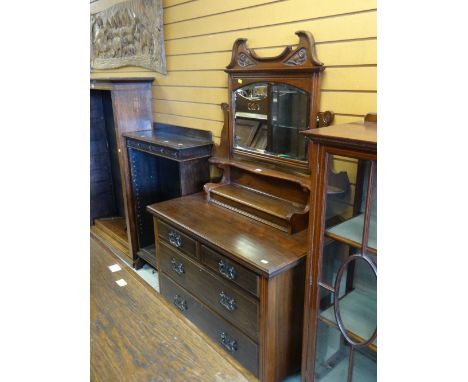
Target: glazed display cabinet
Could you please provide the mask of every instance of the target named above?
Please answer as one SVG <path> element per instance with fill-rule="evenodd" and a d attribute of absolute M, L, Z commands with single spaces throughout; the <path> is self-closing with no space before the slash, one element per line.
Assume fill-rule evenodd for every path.
<path fill-rule="evenodd" d="M 364 123 L 352 123 L 311 130 L 305 133 L 310 142 L 312 185 L 311 195 L 310 254 L 307 261 L 307 279 L 303 344 L 302 375 L 303 381 L 338 382 L 369 382 L 377 380 L 377 205 L 377 160 L 376 115 L 368 115 Z"/>

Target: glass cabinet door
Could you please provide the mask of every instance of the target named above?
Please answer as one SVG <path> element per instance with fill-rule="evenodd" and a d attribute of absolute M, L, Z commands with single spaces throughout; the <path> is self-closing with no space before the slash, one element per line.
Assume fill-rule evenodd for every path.
<path fill-rule="evenodd" d="M 326 382 L 364 382 L 377 381 L 377 241 L 376 237 L 377 225 L 377 167 L 375 161 L 371 161 L 333 155 L 328 155 L 328 170 L 326 189 L 325 227 L 323 231 L 318 288 L 318 299 L 315 360 L 315 381 Z"/>

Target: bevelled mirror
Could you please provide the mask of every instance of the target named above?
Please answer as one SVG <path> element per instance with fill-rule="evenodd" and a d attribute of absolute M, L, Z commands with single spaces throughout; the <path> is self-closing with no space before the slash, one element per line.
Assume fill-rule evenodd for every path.
<path fill-rule="evenodd" d="M 309 128 L 309 112 L 310 96 L 308 92 L 286 83 L 264 82 L 257 82 L 239 88 L 233 91 L 232 100 L 234 120 L 233 133 L 233 146 L 237 149 L 250 151 L 255 153 L 302 161 L 307 161 L 307 144 L 305 138 L 299 132 Z"/>
<path fill-rule="evenodd" d="M 230 64 L 225 68 L 229 76 L 229 111 L 225 113 L 225 124 L 229 130 L 228 141 L 221 137 L 221 141 L 229 144 L 229 156 L 232 160 L 260 162 L 284 171 L 299 173 L 309 173 L 308 145 L 302 132 L 317 126 L 316 122 L 320 95 L 320 75 L 324 68 L 315 55 L 315 45 L 312 35 L 305 31 L 298 31 L 299 43 L 294 46 L 288 46 L 276 57 L 261 57 L 246 45 L 246 39 L 238 39 L 234 44 Z"/>

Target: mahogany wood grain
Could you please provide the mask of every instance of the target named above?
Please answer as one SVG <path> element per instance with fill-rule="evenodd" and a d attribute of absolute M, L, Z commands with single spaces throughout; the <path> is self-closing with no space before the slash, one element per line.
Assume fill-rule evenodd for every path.
<path fill-rule="evenodd" d="M 226 278 L 226 275 L 220 272 L 219 265 L 222 261 L 226 266 L 226 267 L 233 268 L 235 272 L 235 277 L 230 281 L 256 296 L 259 296 L 259 276 L 250 270 L 218 253 L 203 245 L 201 247 L 201 262 L 217 274 L 225 278 Z"/>
<path fill-rule="evenodd" d="M 226 72 L 233 73 L 242 72 L 240 73 L 275 72 L 314 72 L 324 70 L 323 64 L 318 59 L 316 55 L 315 42 L 311 33 L 306 31 L 297 31 L 296 34 L 299 38 L 299 42 L 294 49 L 290 46 L 286 46 L 282 53 L 273 57 L 264 57 L 258 56 L 254 50 L 247 47 L 247 39 L 241 37 L 235 41 L 232 51 L 231 61 L 226 68 Z M 300 57 L 301 59 L 301 63 L 290 61 Z M 304 51 L 304 55 L 302 55 L 300 51 Z"/>
<path fill-rule="evenodd" d="M 294 233 L 303 229 L 307 226 L 308 210 L 308 206 L 298 204 L 293 202 L 260 192 L 258 190 L 244 187 L 233 183 L 229 184 L 224 184 L 217 187 L 213 187 L 208 194 L 210 202 L 215 203 L 236 212 L 252 218 L 288 233 Z M 301 216 L 305 216 L 301 221 L 297 218 Z"/>
<path fill-rule="evenodd" d="M 295 183 L 306 189 L 310 189 L 310 185 L 308 181 L 309 177 L 307 175 L 296 173 L 291 173 L 280 170 L 276 167 L 270 164 L 262 163 L 257 163 L 232 159 L 232 160 L 215 157 L 210 158 L 210 163 L 215 164 L 231 166 L 264 176 L 270 178 L 283 180 Z M 223 166 L 219 166 L 223 168 Z"/>
<path fill-rule="evenodd" d="M 222 110 L 224 118 L 224 124 L 221 132 L 220 143 L 219 145 L 215 145 L 213 151 L 213 156 L 223 159 L 228 159 L 230 154 L 229 137 L 229 105 L 226 103 L 221 103 L 220 106 Z"/>
<path fill-rule="evenodd" d="M 309 168 L 307 159 L 300 160 L 281 155 L 274 155 L 266 151 L 245 149 L 236 143 L 236 139 L 252 139 L 254 135 L 235 133 L 235 113 L 261 109 L 261 115 L 267 115 L 266 126 L 270 126 L 272 117 L 268 110 L 269 101 L 236 99 L 233 95 L 237 89 L 257 83 L 281 84 L 300 89 L 308 95 L 308 100 L 301 116 L 305 122 L 305 128 L 314 129 L 316 125 L 320 94 L 320 76 L 325 66 L 317 59 L 314 39 L 310 32 L 298 31 L 299 42 L 295 47 L 287 46 L 282 53 L 274 57 L 260 57 L 254 50 L 247 47 L 247 39 L 241 37 L 235 41 L 232 49 L 231 60 L 225 70 L 228 74 L 228 94 L 229 104 L 222 104 L 224 115 L 224 123 L 221 135 L 221 145 L 215 149 L 215 155 L 209 162 L 215 165 L 223 172 L 222 180 L 218 184 L 210 183 L 205 185 L 204 189 L 208 196 L 208 200 L 233 211 L 252 218 L 288 233 L 295 233 L 305 229 L 308 223 L 308 204 L 310 187 L 308 174 Z M 229 189 L 229 194 L 225 192 L 228 188 L 219 185 L 239 184 L 264 193 L 265 197 L 260 197 L 258 193 L 244 192 L 235 194 L 234 189 Z M 332 114 L 328 113 L 326 118 L 319 119 L 323 125 L 332 120 Z M 283 199 L 291 203 L 282 204 L 276 201 L 274 197 Z M 271 136 L 271 127 L 267 133 Z M 258 119 L 266 121 L 264 117 Z"/>
<path fill-rule="evenodd" d="M 203 194 L 196 194 L 151 205 L 147 208 L 155 217 L 158 228 L 162 224 L 174 228 L 197 241 L 196 249 L 200 256 L 198 261 L 176 252 L 159 240 L 159 261 L 164 276 L 167 272 L 175 283 L 204 303 L 206 309 L 213 309 L 232 325 L 255 340 L 251 325 L 258 320 L 258 344 L 260 349 L 258 366 L 259 376 L 262 381 L 278 382 L 287 376 L 298 371 L 300 360 L 304 283 L 304 256 L 300 255 L 306 247 L 305 232 L 290 235 L 256 221 L 209 203 L 204 199 Z M 254 314 L 252 309 L 247 309 L 238 317 L 229 317 L 216 306 L 218 287 L 223 284 L 230 287 L 224 291 L 233 296 L 244 304 L 248 301 L 256 301 L 255 297 L 247 295 L 242 289 L 258 294 L 259 313 Z M 222 259 L 224 270 L 233 268 L 233 280 L 229 281 L 219 278 L 219 265 Z M 194 322 L 203 330 L 208 331 L 213 329 L 206 323 L 212 318 L 196 316 Z M 216 280 L 211 282 L 203 274 L 212 275 Z M 165 279 L 162 277 L 160 285 L 163 291 Z M 175 268 L 171 268 L 173 259 Z"/>
<path fill-rule="evenodd" d="M 296 160 L 265 154 L 261 154 L 248 150 L 243 150 L 235 147 L 234 142 L 233 124 L 234 118 L 232 114 L 234 109 L 234 101 L 231 95 L 235 89 L 246 84 L 259 81 L 289 84 L 304 90 L 310 95 L 310 102 L 308 113 L 309 129 L 314 129 L 317 115 L 320 96 L 320 79 L 324 66 L 317 58 L 314 38 L 310 32 L 297 30 L 296 34 L 299 38 L 299 44 L 293 48 L 288 45 L 282 53 L 274 57 L 259 57 L 254 50 L 247 47 L 247 39 L 241 37 L 235 41 L 232 50 L 231 61 L 225 70 L 229 75 L 228 87 L 229 101 L 229 122 L 225 121 L 224 128 L 229 127 L 229 143 L 231 159 L 243 158 L 249 160 L 272 164 L 286 171 L 296 171 L 308 174 L 309 169 L 307 161 Z"/>
<path fill-rule="evenodd" d="M 204 335 L 196 331 L 195 327 L 155 292 L 153 293 L 134 277 L 133 272 L 92 239 L 91 244 L 90 326 L 91 338 L 91 349 L 90 380 L 94 382 L 105 382 L 110 381 L 121 382 L 136 381 L 140 382 L 161 380 L 209 382 L 222 381 L 257 381 L 255 377 L 236 362 L 219 353 L 218 345 Z M 123 270 L 112 274 L 107 267 L 118 262 Z M 120 287 L 114 282 L 122 277 L 129 283 L 124 287 Z"/>
<path fill-rule="evenodd" d="M 286 219 L 291 214 L 303 212 L 305 205 L 301 205 L 297 203 L 293 203 L 287 200 L 279 198 L 275 198 L 270 195 L 267 195 L 256 190 L 246 188 L 233 183 L 216 188 L 211 192 L 214 194 L 218 194 L 226 198 L 245 201 L 245 204 L 255 209 L 259 204 L 262 205 L 262 212 L 272 215 L 281 219 Z"/>
<path fill-rule="evenodd" d="M 153 79 L 144 78 L 140 79 L 117 79 L 95 80 L 91 81 L 91 89 L 109 90 L 111 94 L 115 133 L 118 153 L 118 158 L 121 182 L 123 202 L 126 222 L 129 248 L 126 256 L 133 260 L 138 248 L 134 209 L 129 170 L 129 165 L 128 156 L 125 144 L 125 139 L 122 134 L 127 132 L 152 129 L 153 110 L 152 109 L 152 83 Z"/>
<path fill-rule="evenodd" d="M 311 155 L 311 176 L 310 221 L 308 232 L 309 242 L 309 254 L 306 260 L 306 285 L 304 303 L 304 317 L 301 373 L 303 382 L 315 381 L 315 356 L 317 336 L 317 318 L 320 308 L 318 279 L 320 279 L 322 249 L 324 245 L 324 239 L 326 204 L 327 175 L 329 155 L 337 155 L 354 158 L 360 161 L 364 160 L 377 161 L 377 115 L 367 115 L 365 121 L 331 126 L 304 133 L 309 140 L 309 151 Z M 359 189 L 356 194 L 361 195 Z"/>
<path fill-rule="evenodd" d="M 260 357 L 261 361 L 260 372 L 260 380 L 265 381 L 281 381 L 292 373 L 297 372 L 300 368 L 301 356 L 303 312 L 299 307 L 303 304 L 304 294 L 303 290 L 305 271 L 305 264 L 303 260 L 300 265 L 280 274 L 269 280 L 262 278 L 260 285 L 260 299 L 261 303 L 260 318 L 260 334 L 261 338 Z"/>
<path fill-rule="evenodd" d="M 312 141 L 318 143 L 341 147 L 358 149 L 362 151 L 375 152 L 377 147 L 377 123 L 373 122 L 353 122 L 348 124 L 334 125 L 325 127 L 318 129 L 301 132 Z"/>
<path fill-rule="evenodd" d="M 158 234 L 160 239 L 168 244 L 168 245 L 173 246 L 185 254 L 194 258 L 199 258 L 196 248 L 196 241 L 173 226 L 169 225 L 162 221 L 158 222 L 158 223 Z M 175 242 L 175 238 L 179 241 Z"/>
<path fill-rule="evenodd" d="M 156 253 L 155 244 L 153 244 L 146 247 L 142 248 L 138 251 L 138 257 L 143 259 L 145 262 L 149 264 L 156 269 L 159 269 L 157 268 L 156 257 Z M 142 268 L 141 267 L 145 264 L 144 263 L 139 265 L 141 266 L 138 268 L 134 261 L 134 266 L 136 269 Z"/>
<path fill-rule="evenodd" d="M 160 262 L 161 266 L 160 270 L 172 278 L 179 284 L 205 303 L 208 307 L 223 317 L 232 324 L 250 336 L 254 341 L 258 341 L 258 301 L 234 286 L 229 285 L 229 282 L 222 279 L 182 254 L 175 251 L 161 242 L 160 251 Z M 232 310 L 228 310 L 225 305 L 220 304 L 220 293 L 224 293 L 226 299 L 232 299 L 234 305 Z"/>
<path fill-rule="evenodd" d="M 210 272 L 182 254 L 175 251 L 161 243 L 160 251 L 161 271 L 165 273 L 201 300 L 210 308 L 243 331 L 255 341 L 258 341 L 258 301 L 233 285 Z M 227 298 L 234 304 L 230 311 L 226 306 L 221 304 L 220 293 L 224 293 L 225 303 Z M 179 268 L 182 267 L 183 271 Z"/>
<path fill-rule="evenodd" d="M 200 192 L 203 188 L 204 184 L 210 180 L 208 157 L 203 158 L 197 158 L 189 160 L 183 161 L 180 166 L 179 177 L 181 178 L 179 179 L 181 190 L 181 195 L 188 195 L 196 192 Z"/>
<path fill-rule="evenodd" d="M 307 160 L 298 160 L 234 147 L 233 116 L 233 90 L 250 83 L 261 81 L 288 84 L 306 91 L 310 97 L 303 120 L 309 121 L 309 128 L 315 128 L 319 102 L 320 74 L 324 68 L 315 55 L 315 43 L 310 32 L 298 31 L 299 43 L 295 48 L 288 47 L 277 57 L 261 57 L 246 46 L 246 39 L 238 39 L 233 45 L 231 63 L 227 66 L 229 105 L 222 104 L 225 118 L 220 147 L 215 148 L 216 157 L 210 159 L 223 173 L 220 183 L 205 183 L 204 192 L 153 204 L 147 207 L 158 227 L 158 261 L 162 268 L 161 287 L 163 294 L 180 308 L 182 314 L 189 316 L 188 302 L 196 307 L 191 319 L 204 331 L 215 337 L 217 326 L 231 325 L 230 330 L 238 330 L 236 337 L 258 340 L 259 359 L 251 352 L 250 358 L 240 357 L 241 362 L 260 377 L 261 381 L 278 382 L 299 369 L 300 361 L 302 323 L 305 276 L 304 270 L 307 245 L 305 228 L 307 224 L 310 192 L 309 168 Z M 229 316 L 216 304 L 220 285 L 244 306 L 237 317 Z M 183 243 L 185 236 L 197 242 L 190 252 L 191 257 L 185 257 Z M 172 227 L 172 246 L 167 246 L 169 231 L 167 227 Z M 182 240 L 176 239 L 176 231 Z M 231 345 L 231 352 L 235 354 L 235 349 Z M 252 305 L 259 308 L 254 312 Z"/>
<path fill-rule="evenodd" d="M 306 259 L 306 273 L 304 303 L 304 317 L 303 321 L 301 373 L 302 381 L 309 381 L 313 380 L 315 359 L 314 361 L 313 357 L 317 335 L 315 328 L 317 323 L 317 309 L 314 302 L 316 299 L 318 288 L 319 256 L 314 255 L 311 249 L 312 242 L 319 243 L 321 239 L 319 227 L 322 216 L 325 211 L 325 199 L 316 192 L 311 192 L 311 205 L 315 208 L 311 211 L 310 222 L 308 229 L 309 245 L 309 253 Z M 311 155 L 311 162 L 315 168 L 318 164 L 317 170 L 312 172 L 311 180 L 312 190 L 324 189 L 326 182 L 325 176 L 320 176 L 327 173 L 327 161 L 323 160 L 325 154 L 323 150 L 319 150 L 318 146 L 309 143 L 309 151 Z M 313 311 L 310 307 L 314 306 Z"/>
<path fill-rule="evenodd" d="M 155 241 L 156 261 L 157 270 L 158 269 L 160 269 L 160 256 L 158 256 L 160 249 L 160 240 L 158 240 L 159 236 L 159 225 L 157 224 L 157 220 L 154 216 L 153 219 L 153 225 Z"/>
<path fill-rule="evenodd" d="M 211 133 L 204 131 L 199 131 L 198 135 L 194 130 L 195 129 L 183 128 L 176 126 L 160 124 L 156 124 L 153 130 L 133 131 L 122 134 L 127 138 L 134 139 L 152 144 L 175 149 L 182 151 L 197 148 L 211 147 Z M 207 153 L 203 153 L 204 157 Z"/>
<path fill-rule="evenodd" d="M 300 182 L 291 182 L 288 180 L 275 177 L 274 182 L 267 176 L 258 175 L 257 171 L 253 172 L 239 168 L 235 166 L 231 166 L 230 171 L 230 182 L 236 184 L 253 189 L 254 189 L 260 192 L 298 204 L 307 205 L 309 201 L 309 194 L 304 189 L 304 185 L 301 178 Z"/>
<path fill-rule="evenodd" d="M 209 169 L 208 158 L 211 152 L 212 141 L 210 132 L 157 123 L 152 130 L 129 132 L 122 134 L 126 139 L 126 145 L 130 162 L 130 172 L 132 184 L 133 203 L 135 211 L 138 241 L 138 249 L 137 256 L 153 265 L 143 249 L 155 241 L 153 234 L 152 220 L 151 216 L 145 209 L 149 204 L 201 191 L 204 183 L 209 180 Z M 140 261 L 134 265 L 140 265 Z"/>
<path fill-rule="evenodd" d="M 280 231 L 267 225 L 257 223 L 256 221 L 212 204 L 206 202 L 203 192 L 192 195 L 174 199 L 148 206 L 148 211 L 162 220 L 176 225 L 184 230 L 187 235 L 194 237 L 227 257 L 231 258 L 257 273 L 268 278 L 298 264 L 301 259 L 306 255 L 306 231 L 291 235 Z"/>
<path fill-rule="evenodd" d="M 134 259 L 138 250 L 138 242 L 134 201 L 132 193 L 131 181 L 129 169 L 129 161 L 125 138 L 122 134 L 131 131 L 151 130 L 153 118 L 152 95 L 152 81 L 147 81 L 137 82 L 130 81 L 126 82 L 113 82 L 113 87 L 111 91 L 115 123 L 118 134 L 118 147 L 120 155 L 119 157 L 122 181 L 124 188 L 124 204 L 126 212 L 126 221 L 128 229 L 128 233 L 131 259 Z"/>
<path fill-rule="evenodd" d="M 220 351 L 226 351 L 225 345 L 229 346 L 231 341 L 235 341 L 235 348 L 228 351 L 231 355 L 255 375 L 258 375 L 258 359 L 259 355 L 258 345 L 239 330 L 224 320 L 188 291 L 181 287 L 170 278 L 163 273 L 161 275 L 161 294 L 174 304 L 181 314 L 184 315 L 194 323 L 216 343 L 219 344 Z M 223 333 L 225 336 L 225 341 L 223 346 L 222 337 Z"/>

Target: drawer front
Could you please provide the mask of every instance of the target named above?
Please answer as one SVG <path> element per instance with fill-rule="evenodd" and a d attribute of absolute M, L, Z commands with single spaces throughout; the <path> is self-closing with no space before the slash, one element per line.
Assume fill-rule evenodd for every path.
<path fill-rule="evenodd" d="M 222 276 L 222 277 L 235 283 L 256 296 L 259 296 L 259 276 L 241 265 L 210 249 L 202 244 L 201 253 L 201 259 L 202 263 L 211 269 L 217 274 Z"/>
<path fill-rule="evenodd" d="M 253 297 L 242 291 L 237 287 L 215 277 L 198 264 L 187 257 L 180 254 L 163 244 L 160 244 L 160 263 L 161 271 L 169 275 L 183 287 L 200 299 L 212 309 L 243 331 L 253 339 L 258 341 L 258 301 Z"/>
<path fill-rule="evenodd" d="M 160 239 L 169 244 L 173 247 L 186 254 L 194 258 L 197 258 L 196 249 L 196 241 L 183 233 L 160 220 L 158 220 L 158 235 Z"/>
<path fill-rule="evenodd" d="M 233 356 L 237 361 L 256 376 L 258 376 L 259 354 L 258 345 L 215 313 L 208 308 L 201 302 L 162 273 L 160 273 L 161 281 L 161 294 L 183 314 L 222 348 L 229 354 Z"/>

